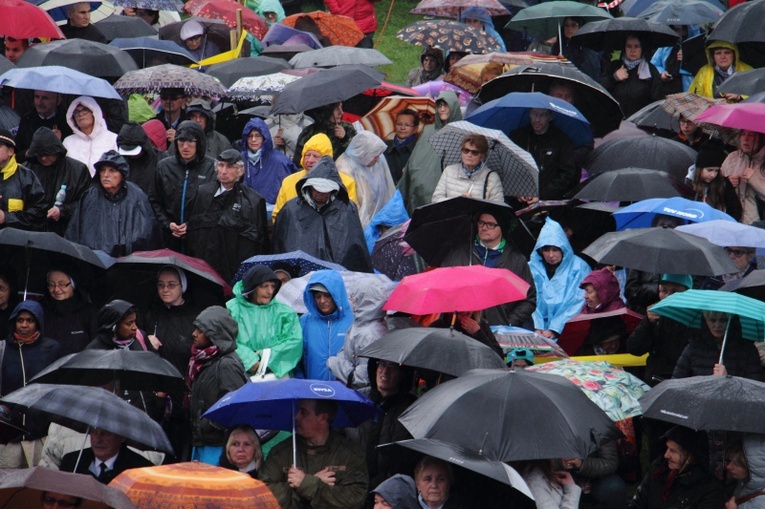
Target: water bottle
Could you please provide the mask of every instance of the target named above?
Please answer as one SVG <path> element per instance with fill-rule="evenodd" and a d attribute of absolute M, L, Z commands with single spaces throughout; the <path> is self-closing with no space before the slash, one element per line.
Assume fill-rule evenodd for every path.
<path fill-rule="evenodd" d="M 64 184 L 62 184 L 60 189 L 57 193 L 55 199 L 54 206 L 58 207 L 62 206 L 66 198 L 66 192 L 67 186 Z"/>

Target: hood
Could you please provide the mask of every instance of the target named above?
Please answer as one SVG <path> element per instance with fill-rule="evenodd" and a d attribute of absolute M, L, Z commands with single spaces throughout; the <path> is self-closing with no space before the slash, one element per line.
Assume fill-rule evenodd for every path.
<path fill-rule="evenodd" d="M 153 146 L 149 137 L 141 124 L 131 121 L 124 123 L 118 134 L 117 141 L 117 146 L 124 148 L 132 148 L 138 146 L 140 146 L 142 150 L 139 157 L 143 157 L 144 155 L 152 150 Z"/>
<path fill-rule="evenodd" d="M 201 125 L 193 121 L 185 120 L 178 125 L 173 143 L 175 147 L 175 158 L 182 166 L 183 164 L 178 147 L 177 140 L 184 138 L 190 138 L 196 140 L 197 144 L 197 153 L 192 163 L 198 162 L 204 159 L 206 154 L 206 138 Z"/>
<path fill-rule="evenodd" d="M 103 306 L 98 312 L 97 318 L 98 322 L 98 328 L 99 332 L 111 332 L 116 325 L 129 310 L 135 307 L 132 303 L 122 300 L 117 299 L 110 302 Z"/>
<path fill-rule="evenodd" d="M 462 11 L 461 15 L 458 20 L 460 22 L 465 23 L 465 20 L 469 19 L 473 19 L 481 21 L 485 26 L 493 30 L 494 28 L 493 22 L 491 16 L 486 9 L 476 6 L 472 6 Z"/>
<path fill-rule="evenodd" d="M 313 273 L 304 291 L 303 297 L 304 303 L 307 309 L 314 317 L 336 321 L 346 316 L 353 315 L 344 282 L 339 272 L 334 270 L 320 270 Z M 336 311 L 329 315 L 325 316 L 319 312 L 312 294 L 309 289 L 312 285 L 318 283 L 324 285 L 332 297 L 337 307 Z"/>
<path fill-rule="evenodd" d="M 436 48 L 431 46 L 426 46 L 421 53 L 420 58 L 421 65 L 427 55 L 435 58 L 438 63 L 438 69 L 443 69 L 445 60 L 444 53 L 440 48 Z"/>
<path fill-rule="evenodd" d="M 110 150 L 101 155 L 98 161 L 93 164 L 97 173 L 101 168 L 102 166 L 107 165 L 113 166 L 122 173 L 123 177 L 127 178 L 129 173 L 129 165 L 124 157 L 114 150 Z"/>
<path fill-rule="evenodd" d="M 214 345 L 218 347 L 221 355 L 224 355 L 234 351 L 236 347 L 235 339 L 238 334 L 238 323 L 231 317 L 226 308 L 219 306 L 211 306 L 200 313 L 192 324 L 199 329 Z"/>
<path fill-rule="evenodd" d="M 285 11 L 279 0 L 259 0 L 261 1 L 246 0 L 245 5 L 255 11 L 259 16 L 264 17 L 265 12 L 273 12 L 277 14 L 276 21 L 279 24 L 285 17 Z"/>
<path fill-rule="evenodd" d="M 38 329 L 41 333 L 44 329 L 44 316 L 43 309 L 40 303 L 31 300 L 27 300 L 19 303 L 14 309 L 9 318 L 10 331 L 16 330 L 12 325 L 21 311 L 26 311 L 32 314 L 37 321 Z"/>
<path fill-rule="evenodd" d="M 376 275 L 375 278 L 370 277 L 368 283 L 364 283 L 364 279 L 360 279 L 359 284 L 354 285 L 355 289 L 350 296 L 354 317 L 354 325 L 363 325 L 367 323 L 379 321 L 386 317 L 387 312 L 382 309 L 396 285 L 392 282 L 383 283 Z"/>
<path fill-rule="evenodd" d="M 67 123 L 75 134 L 83 138 L 89 137 L 78 129 L 73 118 L 73 113 L 77 106 L 81 105 L 91 110 L 94 116 L 94 127 L 90 137 L 95 137 L 108 130 L 103 114 L 102 110 L 94 98 L 87 96 L 79 96 L 72 102 L 67 110 L 66 117 Z"/>
<path fill-rule="evenodd" d="M 734 53 L 734 69 L 739 71 L 738 67 L 740 63 L 739 58 L 740 53 L 737 44 L 727 42 L 727 41 L 716 40 L 716 41 L 709 42 L 706 48 L 706 52 L 707 62 L 710 66 L 714 67 L 714 61 L 712 55 L 714 49 L 718 48 L 722 48 L 731 49 Z"/>
<path fill-rule="evenodd" d="M 742 483 L 742 494 L 756 492 L 765 489 L 765 435 L 757 434 L 745 434 L 742 439 L 744 452 L 749 470 L 749 479 Z"/>
<path fill-rule="evenodd" d="M 397 189 L 389 201 L 378 213 L 374 215 L 364 231 L 367 247 L 370 253 L 372 252 L 375 244 L 380 237 L 380 226 L 393 227 L 410 220 L 400 190 Z"/>
<path fill-rule="evenodd" d="M 328 136 L 322 133 L 320 133 L 310 137 L 303 147 L 301 154 L 301 168 L 305 168 L 303 163 L 306 152 L 311 150 L 319 152 L 323 156 L 321 157 L 327 156 L 331 158 L 334 158 L 333 150 L 331 142 Z"/>
<path fill-rule="evenodd" d="M 419 509 L 419 505 L 415 483 L 411 477 L 401 474 L 397 474 L 384 481 L 371 492 L 375 494 L 379 494 L 393 509 Z"/>
<path fill-rule="evenodd" d="M 545 246 L 555 246 L 562 250 L 563 256 L 560 267 L 563 267 L 573 263 L 574 253 L 570 243 L 563 229 L 559 223 L 548 217 L 538 236 L 537 240 L 530 258 L 540 264 L 544 263 L 540 250 Z"/>
<path fill-rule="evenodd" d="M 370 131 L 361 131 L 354 136 L 344 154 L 347 157 L 351 159 L 356 163 L 364 166 L 371 167 L 374 159 L 382 154 L 387 147 L 384 141 Z"/>
<path fill-rule="evenodd" d="M 261 284 L 268 281 L 273 281 L 276 285 L 273 297 L 275 298 L 281 287 L 281 282 L 271 268 L 266 265 L 257 264 L 251 267 L 244 275 L 241 281 L 242 284 L 239 287 L 239 296 L 245 291 L 245 284 L 250 291 L 251 291 Z"/>
<path fill-rule="evenodd" d="M 61 157 L 66 156 L 67 150 L 59 139 L 52 130 L 46 127 L 40 127 L 33 136 L 26 156 L 31 159 L 36 158 L 41 155 L 47 155 L 56 154 Z"/>
<path fill-rule="evenodd" d="M 612 272 L 606 268 L 593 271 L 583 279 L 579 286 L 583 290 L 586 285 L 591 284 L 595 288 L 600 304 L 599 308 L 604 308 L 620 297 L 620 289 L 618 281 Z"/>
<path fill-rule="evenodd" d="M 296 192 L 299 197 L 303 198 L 302 188 L 308 179 L 317 178 L 326 179 L 335 182 L 339 185 L 339 190 L 335 196 L 336 199 L 340 199 L 347 203 L 349 200 L 347 191 L 341 180 L 336 165 L 330 156 L 323 156 L 316 164 L 311 171 L 302 177 L 296 184 Z"/>
<path fill-rule="evenodd" d="M 207 133 L 212 132 L 215 128 L 215 124 L 216 116 L 208 102 L 202 99 L 195 99 L 188 104 L 185 114 L 187 118 L 190 112 L 199 112 L 207 117 L 207 125 L 203 132 Z"/>
<path fill-rule="evenodd" d="M 253 117 L 246 124 L 242 133 L 242 148 L 241 152 L 243 161 L 247 161 L 248 159 L 247 155 L 248 151 L 247 142 L 247 138 L 253 130 L 257 130 L 264 138 L 261 150 L 261 160 L 271 152 L 273 148 L 273 141 L 268 128 L 264 121 L 261 118 Z"/>
<path fill-rule="evenodd" d="M 450 115 L 446 123 L 450 123 L 462 120 L 463 118 L 459 103 L 459 99 L 455 92 L 451 91 L 441 91 L 435 101 L 444 100 L 449 105 L 450 111 Z M 436 131 L 437 130 L 441 129 L 445 124 L 436 113 L 435 120 Z"/>

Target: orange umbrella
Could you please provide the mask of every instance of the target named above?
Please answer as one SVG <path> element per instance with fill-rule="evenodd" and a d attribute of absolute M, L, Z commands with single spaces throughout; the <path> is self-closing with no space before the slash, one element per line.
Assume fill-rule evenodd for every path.
<path fill-rule="evenodd" d="M 236 28 L 236 11 L 242 10 L 242 20 L 243 28 L 257 39 L 262 39 L 268 31 L 268 27 L 265 19 L 259 16 L 252 10 L 233 0 L 190 0 L 184 5 L 184 9 L 189 15 L 212 19 L 219 19 L 224 21 L 232 29 Z"/>
<path fill-rule="evenodd" d="M 232 509 L 280 509 L 278 502 L 267 486 L 262 482 L 252 478 L 247 474 L 194 461 L 167 465 L 126 470 L 115 478 L 109 485 L 124 492 L 138 508 L 158 507 L 192 509 L 206 509 L 212 507 L 224 507 Z"/>
<path fill-rule="evenodd" d="M 395 134 L 395 126 L 396 116 L 402 109 L 412 109 L 418 114 L 419 120 L 419 131 L 421 132 L 425 125 L 433 124 L 435 120 L 435 104 L 434 99 L 427 97 L 386 96 L 375 107 L 360 119 L 362 126 L 367 130 L 373 132 L 382 139 L 392 139 Z"/>
<path fill-rule="evenodd" d="M 311 31 L 305 26 L 295 27 L 301 18 L 307 18 L 315 24 L 321 34 L 328 39 L 334 45 L 338 45 L 354 47 L 360 42 L 364 35 L 352 18 L 346 16 L 330 14 L 322 11 L 316 11 L 308 13 L 301 13 L 292 15 L 285 18 L 281 21 L 282 24 L 305 31 Z"/>

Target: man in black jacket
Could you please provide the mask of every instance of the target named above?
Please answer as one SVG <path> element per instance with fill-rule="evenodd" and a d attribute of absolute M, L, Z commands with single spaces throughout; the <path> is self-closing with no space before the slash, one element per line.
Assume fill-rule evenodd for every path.
<path fill-rule="evenodd" d="M 34 111 L 29 112 L 21 118 L 15 138 L 17 151 L 17 160 L 23 163 L 27 157 L 27 150 L 30 146 L 35 132 L 41 127 L 46 127 L 52 130 L 60 141 L 73 133 L 66 120 L 65 110 L 60 108 L 62 100 L 60 94 L 41 90 L 34 90 Z"/>
<path fill-rule="evenodd" d="M 154 146 L 142 126 L 136 122 L 130 121 L 121 126 L 117 139 L 118 151 L 126 160 L 130 168 L 127 180 L 136 184 L 148 195 L 154 180 L 157 166 L 160 161 L 169 155 Z"/>
<path fill-rule="evenodd" d="M 66 24 L 61 27 L 61 29 L 67 39 L 73 39 L 77 38 L 105 44 L 108 42 L 102 32 L 90 22 L 91 6 L 89 2 L 82 2 L 73 4 L 67 6 L 66 12 L 68 20 Z"/>
<path fill-rule="evenodd" d="M 15 158 L 15 142 L 11 132 L 0 128 L 0 229 L 8 226 L 20 229 L 31 230 L 40 230 L 44 223 L 46 214 L 44 190 L 40 182 L 31 170 L 19 164 Z"/>
<path fill-rule="evenodd" d="M 61 471 L 91 475 L 103 484 L 107 484 L 123 471 L 128 469 L 154 466 L 151 462 L 142 456 L 128 449 L 125 443 L 126 439 L 120 435 L 101 429 L 96 428 L 90 432 L 91 442 L 91 447 L 83 450 L 78 462 L 80 451 L 70 452 L 63 457 L 60 467 Z"/>

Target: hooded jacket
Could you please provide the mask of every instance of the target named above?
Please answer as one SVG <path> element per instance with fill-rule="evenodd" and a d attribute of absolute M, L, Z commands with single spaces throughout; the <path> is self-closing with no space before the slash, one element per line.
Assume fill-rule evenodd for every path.
<path fill-rule="evenodd" d="M 447 122 L 443 122 L 437 114 L 435 124 L 425 126 L 412 154 L 404 169 L 402 177 L 397 186 L 401 192 L 408 212 L 412 214 L 417 207 L 431 203 L 432 196 L 440 179 L 443 167 L 441 158 L 429 142 L 429 138 L 450 122 L 462 120 L 462 116 L 457 95 L 452 91 L 442 91 L 436 100 L 445 100 L 451 110 Z"/>
<path fill-rule="evenodd" d="M 231 142 L 221 133 L 215 130 L 216 120 L 216 115 L 208 102 L 202 99 L 194 99 L 187 107 L 185 113 L 185 119 L 193 112 L 197 112 L 203 114 L 207 119 L 206 125 L 204 129 L 205 136 L 207 143 L 206 148 L 206 152 L 209 157 L 215 158 L 221 153 L 226 150 L 232 148 Z M 168 155 L 175 155 L 176 146 L 173 143 L 169 148 Z"/>
<path fill-rule="evenodd" d="M 720 482 L 708 473 L 704 465 L 697 463 L 691 464 L 670 482 L 669 476 L 672 471 L 668 468 L 666 459 L 660 457 L 651 464 L 648 471 L 637 489 L 633 498 L 627 505 L 627 509 L 678 509 L 683 508 L 706 509 L 715 509 L 724 507 L 725 503 L 724 493 Z"/>
<path fill-rule="evenodd" d="M 420 66 L 409 71 L 406 82 L 406 87 L 411 87 L 423 84 L 432 81 L 443 79 L 444 75 L 444 68 L 445 58 L 444 53 L 440 48 L 436 48 L 429 46 L 425 46 L 420 56 Z M 437 63 L 436 69 L 428 73 L 424 70 L 422 63 L 427 55 L 436 59 Z"/>
<path fill-rule="evenodd" d="M 378 494 L 394 509 L 421 509 L 417 497 L 417 491 L 414 480 L 410 477 L 402 474 L 396 474 L 379 484 L 371 493 Z"/>
<path fill-rule="evenodd" d="M 333 158 L 337 158 L 344 153 L 353 138 L 357 133 L 356 129 L 349 122 L 343 121 L 336 123 L 333 118 L 334 105 L 330 104 L 316 109 L 307 110 L 306 114 L 310 116 L 314 119 L 314 123 L 308 126 L 302 131 L 298 137 L 295 153 L 293 160 L 296 166 L 302 163 L 303 148 L 304 144 L 314 136 L 318 134 L 325 134 L 331 142 L 333 154 Z M 345 129 L 345 137 L 341 139 L 334 135 L 334 129 L 337 124 Z M 298 153 L 301 155 L 301 159 L 297 160 Z"/>
<path fill-rule="evenodd" d="M 591 309 L 586 301 L 581 310 L 581 314 L 588 314 L 612 311 L 626 307 L 620 296 L 620 289 L 618 281 L 611 271 L 606 268 L 594 270 L 583 279 L 579 286 L 582 289 L 589 284 L 593 285 L 600 303 L 597 308 Z"/>
<path fill-rule="evenodd" d="M 285 155 L 278 151 L 274 150 L 273 143 L 270 132 L 264 121 L 260 118 L 254 117 L 247 122 L 242 134 L 242 147 L 241 151 L 242 159 L 245 165 L 244 184 L 260 193 L 268 203 L 276 203 L 278 192 L 285 177 L 296 172 L 298 168 Z M 254 163 L 250 158 L 251 153 L 247 145 L 247 138 L 253 130 L 257 130 L 263 137 L 259 158 Z"/>
<path fill-rule="evenodd" d="M 110 150 L 117 150 L 117 134 L 109 131 L 101 108 L 93 98 L 88 96 L 80 96 L 71 103 L 66 114 L 67 123 L 72 130 L 73 134 L 64 138 L 63 144 L 67 151 L 67 155 L 83 163 L 88 167 L 91 176 L 95 175 L 96 170 L 94 164 L 104 153 Z M 91 134 L 87 135 L 78 128 L 73 116 L 73 112 L 79 105 L 90 110 L 94 117 L 94 125 Z"/>
<path fill-rule="evenodd" d="M 390 228 L 403 223 L 410 219 L 405 207 L 403 201 L 400 191 L 396 190 L 392 197 L 378 213 L 373 216 L 369 224 L 365 227 L 364 232 L 365 238 L 370 256 L 373 251 L 375 244 L 381 235 L 380 227 L 385 227 Z"/>
<path fill-rule="evenodd" d="M 42 126 L 33 136 L 27 154 L 27 160 L 26 164 L 34 173 L 42 185 L 45 196 L 45 211 L 49 210 L 53 207 L 56 200 L 56 196 L 62 185 L 66 185 L 66 196 L 63 205 L 59 206 L 60 218 L 57 222 L 51 219 L 46 219 L 46 231 L 53 232 L 63 236 L 69 221 L 80 200 L 91 184 L 90 172 L 84 163 L 67 156 L 67 150 L 52 130 Z M 50 166 L 43 166 L 39 161 L 39 155 L 58 155 L 57 160 Z"/>
<path fill-rule="evenodd" d="M 119 299 L 115 299 L 107 303 L 98 310 L 97 317 L 97 324 L 98 330 L 96 338 L 92 340 L 86 349 L 105 350 L 112 350 L 122 348 L 133 351 L 155 351 L 150 341 L 144 341 L 146 349 L 141 342 L 136 339 L 125 345 L 124 347 L 115 342 L 115 330 L 118 324 L 127 313 L 135 307 L 131 302 Z M 147 333 L 140 330 L 137 332 L 145 338 Z"/>
<path fill-rule="evenodd" d="M 535 330 L 552 330 L 559 334 L 563 329 L 568 320 L 578 314 L 582 306 L 582 293 L 579 286 L 582 281 L 591 271 L 589 265 L 582 259 L 575 255 L 563 229 L 557 221 L 547 218 L 545 224 L 541 230 L 529 262 L 537 292 L 536 309 L 532 315 Z M 562 250 L 563 256 L 552 278 L 548 277 L 544 261 L 540 249 L 545 246 L 555 246 Z"/>
<path fill-rule="evenodd" d="M 349 270 L 363 272 L 372 272 L 370 256 L 367 250 L 363 232 L 356 207 L 349 199 L 333 161 L 328 157 L 323 157 L 310 172 L 299 181 L 296 186 L 297 199 L 289 201 L 277 217 L 273 232 L 275 254 L 300 250 L 324 260 L 340 264 Z M 319 210 L 309 203 L 303 193 L 303 185 L 311 178 L 326 179 L 337 183 L 339 190 L 334 193 L 334 199 Z"/>
<path fill-rule="evenodd" d="M 303 357 L 297 377 L 315 380 L 335 380 L 327 365 L 328 359 L 338 353 L 343 346 L 347 333 L 354 321 L 354 317 L 343 280 L 339 272 L 331 270 L 321 270 L 315 272 L 310 278 L 303 295 L 303 300 L 308 312 L 301 316 L 300 321 L 303 334 Z M 322 315 L 317 306 L 313 294 L 309 289 L 313 285 L 318 283 L 324 285 L 335 302 L 336 310 L 328 315 Z"/>
<path fill-rule="evenodd" d="M 4 220 L 0 228 L 10 227 L 28 230 L 40 230 L 45 224 L 47 210 L 45 206 L 45 193 L 41 184 L 33 172 L 28 168 L 17 163 L 13 155 L 0 171 L 0 208 L 4 213 Z"/>
<path fill-rule="evenodd" d="M 292 308 L 276 299 L 280 282 L 270 302 L 262 305 L 252 303 L 242 294 L 244 282 L 240 281 L 233 288 L 234 298 L 226 302 L 226 307 L 239 326 L 239 330 L 236 340 L 237 345 L 236 350 L 246 369 L 251 369 L 261 358 L 260 354 L 265 347 L 272 349 L 267 368 L 280 378 L 291 373 L 300 361 L 303 351 L 303 340 L 302 331 L 298 316 Z M 258 284 L 272 280 L 276 275 L 266 266 L 258 266 L 256 280 Z"/>
<path fill-rule="evenodd" d="M 710 98 L 715 98 L 716 87 L 714 85 L 715 69 L 713 57 L 713 53 L 714 49 L 722 48 L 731 49 L 734 53 L 734 73 L 752 70 L 753 68 L 740 60 L 740 53 L 738 45 L 724 41 L 713 41 L 707 46 L 706 50 L 707 64 L 702 67 L 697 73 L 690 85 L 688 92 L 693 93 Z"/>
<path fill-rule="evenodd" d="M 482 22 L 484 26 L 482 31 L 494 39 L 501 47 L 500 52 L 506 52 L 507 50 L 504 42 L 501 36 L 495 29 L 491 16 L 486 9 L 476 6 L 471 6 L 462 11 L 458 21 L 464 23 L 469 19 L 477 20 Z"/>
<path fill-rule="evenodd" d="M 285 177 L 282 181 L 276 199 L 272 217 L 275 222 L 278 213 L 289 200 L 297 197 L 296 186 L 299 180 L 307 174 L 307 170 L 304 169 L 303 163 L 306 152 L 311 151 L 315 151 L 320 153 L 322 157 L 327 156 L 334 159 L 332 145 L 330 140 L 324 133 L 319 133 L 310 138 L 303 147 L 300 158 L 301 166 L 300 170 Z M 340 173 L 340 177 L 350 199 L 355 202 L 357 201 L 355 180 L 347 174 Z"/>
<path fill-rule="evenodd" d="M 212 306 L 201 312 L 193 323 L 219 350 L 219 355 L 206 364 L 191 385 L 190 406 L 192 421 L 192 445 L 196 447 L 209 446 L 224 446 L 225 433 L 223 429 L 202 416 L 210 407 L 226 394 L 239 388 L 249 381 L 241 361 L 235 351 L 236 347 L 235 339 L 238 333 L 237 322 L 231 317 L 226 309 L 220 306 Z"/>
<path fill-rule="evenodd" d="M 148 195 L 148 194 L 153 183 L 158 162 L 166 157 L 167 153 L 156 148 L 152 143 L 142 126 L 135 122 L 126 122 L 120 130 L 117 141 L 119 147 L 127 148 L 140 147 L 142 151 L 136 156 L 124 156 L 130 168 L 128 175 L 128 181 L 135 183 L 139 187 Z"/>
<path fill-rule="evenodd" d="M 750 477 L 747 480 L 739 482 L 734 491 L 733 496 L 738 498 L 754 493 L 765 491 L 765 436 L 758 434 L 745 434 L 742 439 L 744 452 Z M 739 509 L 761 509 L 765 508 L 765 495 L 760 495 L 742 503 L 738 503 Z"/>

